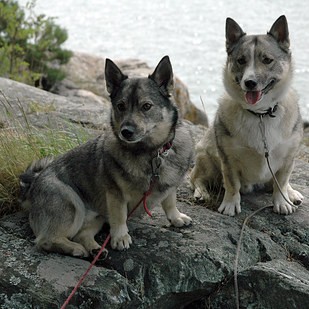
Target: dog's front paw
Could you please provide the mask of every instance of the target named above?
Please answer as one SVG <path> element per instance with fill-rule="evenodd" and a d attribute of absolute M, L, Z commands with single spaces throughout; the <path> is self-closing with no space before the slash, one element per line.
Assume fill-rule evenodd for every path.
<path fill-rule="evenodd" d="M 289 198 L 293 204 L 297 206 L 301 204 L 304 198 L 302 194 L 296 190 L 294 190 L 289 184 L 288 190 L 288 194 Z"/>
<path fill-rule="evenodd" d="M 293 205 L 293 204 L 290 199 L 289 199 L 287 194 L 285 194 L 286 199 L 287 197 L 287 202 L 285 199 L 280 193 L 279 191 L 278 193 L 274 194 L 273 199 L 274 206 L 273 209 L 274 212 L 280 214 L 286 215 L 291 214 L 297 210 L 297 205 Z"/>
<path fill-rule="evenodd" d="M 192 223 L 192 219 L 188 216 L 180 212 L 178 216 L 174 218 L 169 220 L 173 226 L 177 227 L 181 227 L 190 225 Z"/>
<path fill-rule="evenodd" d="M 298 207 L 297 206 L 293 206 L 290 204 L 280 195 L 281 196 L 275 197 L 274 198 L 274 204 L 273 211 L 276 213 L 286 215 L 291 214 L 296 211 Z"/>
<path fill-rule="evenodd" d="M 233 196 L 229 197 L 228 198 L 226 193 L 224 197 L 224 198 L 219 208 L 218 207 L 218 212 L 231 216 L 235 216 L 235 214 L 239 214 L 241 212 L 240 199 L 240 194 L 238 193 Z"/>
<path fill-rule="evenodd" d="M 116 228 L 111 228 L 111 245 L 112 249 L 122 250 L 127 249 L 131 246 L 129 245 L 132 244 L 132 240 L 129 234 L 128 233 L 128 229 L 126 225 L 122 226 L 120 226 Z"/>
<path fill-rule="evenodd" d="M 286 215 L 290 214 L 296 211 L 298 207 L 302 202 L 303 199 L 303 195 L 299 192 L 295 190 L 288 184 L 285 190 L 283 188 L 282 191 L 284 198 L 282 195 L 279 191 L 275 191 L 273 195 L 273 200 L 274 204 L 273 211 L 276 213 Z"/>

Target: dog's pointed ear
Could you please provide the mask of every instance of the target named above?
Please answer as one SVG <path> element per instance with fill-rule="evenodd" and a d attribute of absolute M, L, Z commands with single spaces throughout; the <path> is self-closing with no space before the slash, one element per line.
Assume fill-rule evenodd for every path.
<path fill-rule="evenodd" d="M 159 87 L 163 92 L 166 96 L 170 96 L 173 91 L 174 83 L 172 66 L 170 60 L 168 56 L 164 56 L 161 60 L 151 75 L 149 75 L 149 78 L 156 82 Z"/>
<path fill-rule="evenodd" d="M 282 15 L 275 21 L 270 30 L 267 34 L 273 36 L 271 37 L 275 38 L 279 45 L 284 51 L 288 52 L 290 45 L 289 34 L 288 25 L 286 17 Z"/>
<path fill-rule="evenodd" d="M 106 60 L 105 67 L 105 72 L 106 86 L 107 90 L 110 95 L 114 92 L 114 90 L 119 88 L 122 81 L 128 78 L 128 76 L 123 74 L 121 71 L 113 61 L 107 58 Z"/>
<path fill-rule="evenodd" d="M 226 50 L 229 55 L 232 51 L 234 47 L 242 36 L 246 35 L 246 34 L 238 24 L 238 23 L 231 18 L 228 17 L 226 20 Z"/>

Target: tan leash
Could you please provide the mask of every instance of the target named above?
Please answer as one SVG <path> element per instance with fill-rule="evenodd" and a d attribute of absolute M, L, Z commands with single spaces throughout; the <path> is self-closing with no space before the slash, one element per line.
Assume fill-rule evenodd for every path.
<path fill-rule="evenodd" d="M 272 205 L 268 205 L 261 208 L 255 211 L 251 214 L 245 218 L 244 222 L 243 222 L 239 238 L 237 245 L 235 262 L 234 265 L 234 282 L 235 298 L 236 308 L 239 309 L 240 307 L 239 297 L 238 274 L 238 265 L 241 248 L 241 245 L 243 237 L 244 230 L 247 223 L 251 218 L 259 212 L 267 208 L 272 207 Z M 265 125 L 263 119 L 264 115 L 268 115 L 271 117 L 276 117 L 272 114 L 277 110 L 277 106 L 276 109 L 271 111 L 264 114 L 259 114 L 253 113 L 258 116 L 260 120 L 259 124 L 259 128 L 261 132 L 262 136 L 262 140 L 264 145 L 264 151 L 265 151 L 264 155 L 267 162 L 268 167 L 271 173 L 272 177 L 276 184 L 280 193 L 287 203 L 293 207 L 297 207 L 297 205 L 292 204 L 283 193 L 281 188 L 275 175 L 271 167 L 269 159 L 269 150 L 266 137 L 265 130 Z"/>

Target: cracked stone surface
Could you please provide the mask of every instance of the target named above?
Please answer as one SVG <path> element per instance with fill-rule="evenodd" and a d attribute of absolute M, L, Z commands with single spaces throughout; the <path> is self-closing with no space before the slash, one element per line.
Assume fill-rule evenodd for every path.
<path fill-rule="evenodd" d="M 110 250 L 106 260 L 98 262 L 72 300 L 68 308 L 205 308 L 206 304 L 212 308 L 235 308 L 234 280 L 233 276 L 236 248 L 242 224 L 245 218 L 255 210 L 266 205 L 271 205 L 271 195 L 263 192 L 254 193 L 243 197 L 241 214 L 233 218 L 222 215 L 204 206 L 194 203 L 186 181 L 178 191 L 178 208 L 193 218 L 193 224 L 186 228 L 180 229 L 169 226 L 161 208 L 152 209 L 153 217 L 132 218 L 128 224 L 133 243 L 130 249 L 122 252 Z M 238 268 L 239 291 L 241 308 L 309 308 L 309 206 L 307 198 L 295 214 L 284 216 L 273 213 L 270 207 L 253 216 L 245 228 Z M 29 227 L 26 213 L 16 213 L 0 220 L 0 308 L 59 308 L 71 291 L 74 285 L 89 265 L 88 261 L 60 255 L 38 252 L 33 243 L 34 238 Z M 308 180 L 308 164 L 298 160 L 292 180 L 305 197 L 309 197 Z M 98 236 L 98 240 L 102 243 L 107 233 L 103 231 Z"/>
<path fill-rule="evenodd" d="M 271 204 L 271 195 L 264 192 L 258 192 L 242 197 L 242 213 L 233 218 L 219 214 L 214 207 L 194 201 L 187 180 L 178 190 L 178 208 L 193 218 L 193 225 L 182 229 L 170 227 L 160 207 L 152 209 L 153 217 L 132 218 L 128 224 L 133 243 L 130 249 L 122 252 L 114 251 L 108 246 L 109 253 L 106 259 L 97 263 L 71 301 L 67 308 L 109 308 L 158 308 L 162 309 L 179 308 L 235 308 L 234 278 L 233 278 L 236 249 L 244 219 L 257 209 Z M 304 203 L 299 207 L 298 211 L 288 216 L 283 216 L 273 213 L 271 208 L 265 209 L 251 218 L 244 231 L 238 267 L 238 277 L 240 308 L 309 308 L 309 163 L 302 160 L 297 160 L 291 182 L 305 197 Z M 60 308 L 76 283 L 89 266 L 89 261 L 61 255 L 37 251 L 33 242 L 34 237 L 28 223 L 27 213 L 20 212 L 0 218 L 0 309 Z M 1 101 L 8 101 L 19 115 L 22 122 L 23 116 L 19 109 L 18 104 L 22 105 L 32 123 L 38 127 L 61 122 L 80 123 L 90 129 L 103 129 L 109 118 L 108 104 L 98 102 L 95 96 L 87 108 L 81 100 L 73 101 L 63 97 L 0 78 L 0 89 L 5 89 L 0 94 Z M 203 132 L 202 127 L 190 126 L 197 141 Z M 30 111 L 32 103 L 39 103 L 46 107 L 37 112 Z M 102 244 L 106 236 L 104 229 L 98 236 L 98 241 Z M 308 148 L 303 145 L 302 152 L 308 158 Z M 2 103 L 0 113 L 6 113 Z"/>

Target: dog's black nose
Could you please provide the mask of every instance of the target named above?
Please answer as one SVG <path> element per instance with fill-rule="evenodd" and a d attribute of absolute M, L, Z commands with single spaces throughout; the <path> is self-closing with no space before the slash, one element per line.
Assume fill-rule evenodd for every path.
<path fill-rule="evenodd" d="M 245 83 L 245 87 L 246 85 L 247 89 L 252 90 L 257 86 L 257 82 L 253 80 L 246 80 Z"/>
<path fill-rule="evenodd" d="M 133 126 L 126 126 L 121 129 L 121 134 L 125 139 L 130 140 L 133 136 L 135 132 L 135 130 Z"/>

